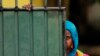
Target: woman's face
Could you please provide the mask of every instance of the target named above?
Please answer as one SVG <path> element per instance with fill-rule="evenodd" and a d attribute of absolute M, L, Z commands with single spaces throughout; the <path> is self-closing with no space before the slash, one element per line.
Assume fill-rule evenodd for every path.
<path fill-rule="evenodd" d="M 65 42 L 65 47 L 67 47 L 66 50 L 68 53 L 73 49 L 73 43 L 72 39 L 71 34 L 67 29 L 65 32 L 66 37 Z"/>

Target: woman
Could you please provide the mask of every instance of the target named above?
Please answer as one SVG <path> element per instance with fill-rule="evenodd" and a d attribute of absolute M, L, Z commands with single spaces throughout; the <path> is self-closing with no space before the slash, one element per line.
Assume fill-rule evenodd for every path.
<path fill-rule="evenodd" d="M 66 28 L 65 35 L 66 35 L 65 42 L 65 50 L 67 54 L 64 55 L 66 56 L 90 56 L 86 54 L 85 54 L 77 49 L 78 47 L 78 33 L 76 28 L 74 24 L 71 22 L 67 20 L 65 23 L 65 30 Z"/>

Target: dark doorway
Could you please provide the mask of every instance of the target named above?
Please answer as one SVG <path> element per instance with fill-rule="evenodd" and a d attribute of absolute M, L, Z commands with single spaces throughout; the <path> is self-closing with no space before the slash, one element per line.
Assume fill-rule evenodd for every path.
<path fill-rule="evenodd" d="M 80 44 L 90 44 L 90 45 L 98 45 L 100 43 L 100 28 L 97 27 L 100 27 L 98 24 L 99 24 L 100 20 L 97 20 L 97 21 L 95 20 L 95 22 L 94 22 L 94 20 L 92 21 L 92 17 L 89 22 L 89 15 L 91 16 L 90 14 L 92 13 L 88 12 L 91 11 L 91 10 L 96 8 L 96 5 L 94 4 L 99 3 L 100 4 L 97 0 L 70 0 L 70 16 L 69 16 L 69 20 L 71 20 L 76 25 L 79 32 L 79 42 Z M 96 17 L 93 15 L 94 16 L 94 19 L 97 19 L 97 18 L 100 19 L 100 17 L 99 16 Z M 95 10 L 94 11 L 93 13 L 95 12 L 95 13 L 97 12 L 98 13 L 98 11 L 95 12 Z M 98 21 L 98 23 L 94 23 Z M 98 26 L 96 27 L 97 24 Z M 91 21 L 93 22 L 91 23 Z M 91 8 L 91 9 L 88 9 Z M 93 7 L 94 6 L 94 7 Z M 98 6 L 99 7 L 99 6 Z M 99 12 L 100 13 L 100 12 Z M 89 15 L 88 14 L 89 14 Z"/>

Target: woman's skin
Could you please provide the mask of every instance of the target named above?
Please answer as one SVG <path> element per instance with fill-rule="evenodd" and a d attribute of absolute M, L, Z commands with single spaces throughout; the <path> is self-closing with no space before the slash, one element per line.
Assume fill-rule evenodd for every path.
<path fill-rule="evenodd" d="M 67 30 L 65 32 L 66 37 L 65 44 L 66 52 L 69 53 L 73 48 L 73 42 L 71 37 L 71 33 Z M 67 45 L 67 49 L 66 47 Z"/>

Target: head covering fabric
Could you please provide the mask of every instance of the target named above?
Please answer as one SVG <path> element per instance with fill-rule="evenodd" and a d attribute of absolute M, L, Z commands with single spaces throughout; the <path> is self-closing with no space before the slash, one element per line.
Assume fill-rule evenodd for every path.
<path fill-rule="evenodd" d="M 76 53 L 78 46 L 78 34 L 77 30 L 75 26 L 71 21 L 67 20 L 66 22 L 65 20 L 65 29 L 69 31 L 71 34 L 72 39 L 74 46 L 73 50 L 67 55 L 69 56 L 75 56 L 76 54 Z"/>

